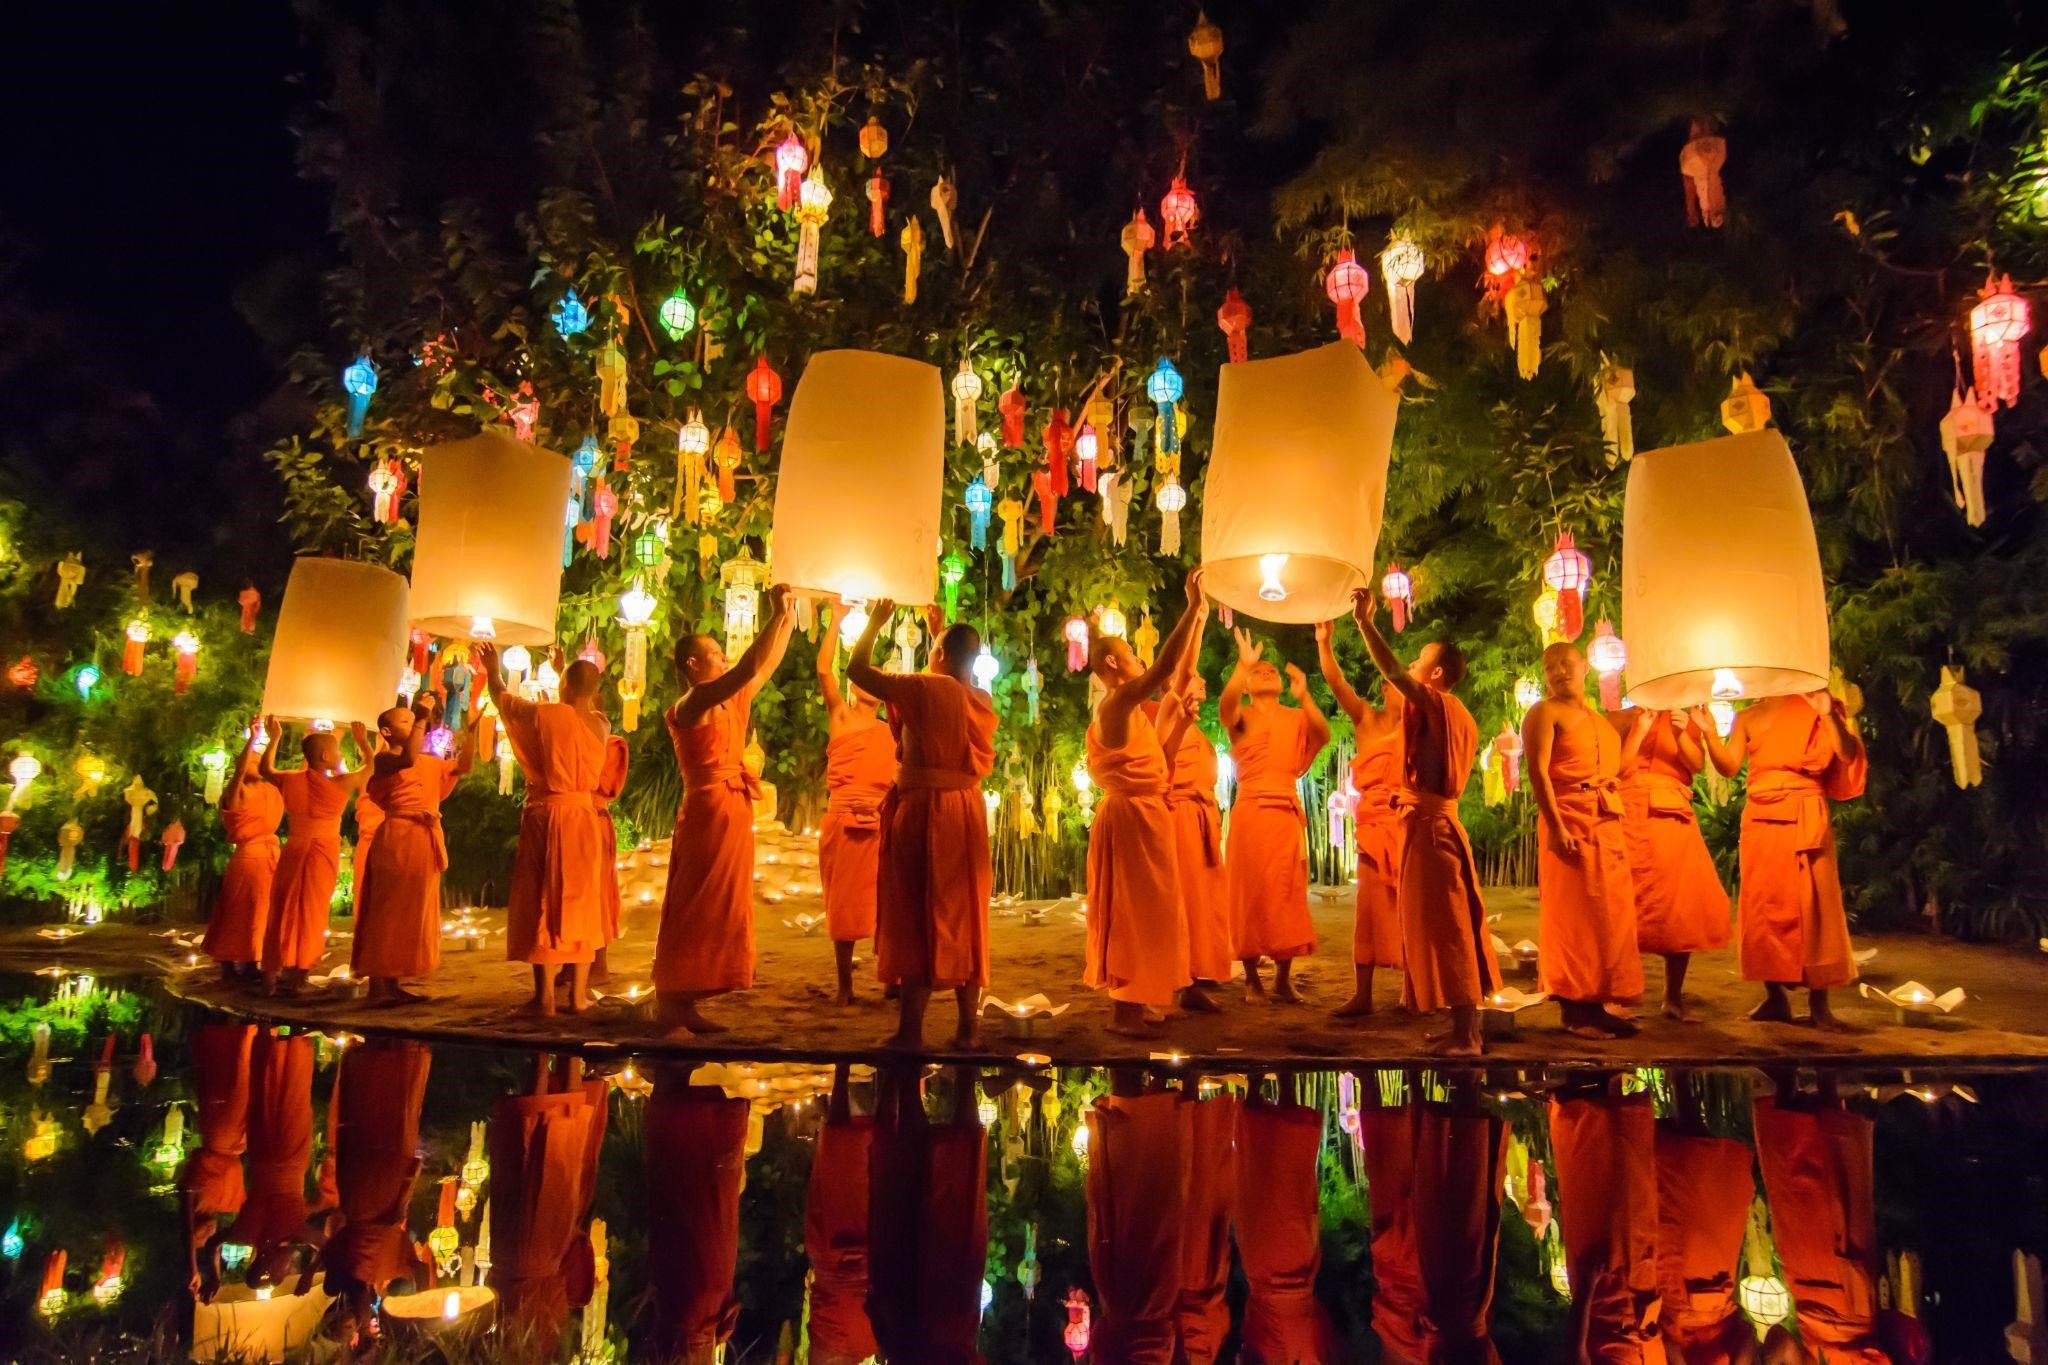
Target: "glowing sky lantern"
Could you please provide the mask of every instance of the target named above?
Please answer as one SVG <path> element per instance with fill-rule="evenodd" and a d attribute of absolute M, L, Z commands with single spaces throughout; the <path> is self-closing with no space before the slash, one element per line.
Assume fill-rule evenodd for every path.
<path fill-rule="evenodd" d="M 1200 217 L 1196 197 L 1182 174 L 1176 174 L 1168 191 L 1162 198 L 1160 205 L 1161 219 L 1164 232 L 1162 247 L 1167 250 L 1190 243 L 1192 229 Z"/>
<path fill-rule="evenodd" d="M 763 354 L 749 373 L 745 384 L 747 395 L 755 404 L 756 424 L 756 452 L 764 452 L 769 449 L 772 435 L 773 406 L 783 397 L 783 385 L 781 377 L 769 364 L 767 357 Z"/>
<path fill-rule="evenodd" d="M 1219 308 L 1217 315 L 1218 327 L 1225 333 L 1229 360 L 1233 363 L 1240 363 L 1248 359 L 1248 332 L 1253 319 L 1252 310 L 1234 285 L 1228 291 L 1224 302 Z"/>
<path fill-rule="evenodd" d="M 950 386 L 954 402 L 954 439 L 958 444 L 975 445 L 978 432 L 976 405 L 984 390 L 983 380 L 974 371 L 969 360 L 963 358 Z"/>
<path fill-rule="evenodd" d="M 1380 583 L 1380 595 L 1389 608 L 1393 625 L 1397 632 L 1405 630 L 1412 601 L 1412 580 L 1397 562 L 1390 564 Z"/>
<path fill-rule="evenodd" d="M 1610 621 L 1603 619 L 1596 623 L 1594 636 L 1585 649 L 1587 661 L 1598 676 L 1602 708 L 1611 711 L 1621 708 L 1621 676 L 1628 658 L 1625 642 L 1614 631 Z"/>
<path fill-rule="evenodd" d="M 412 625 L 435 636 L 460 639 L 478 635 L 478 626 L 506 644 L 544 645 L 553 642 L 562 573 L 559 535 L 571 488 L 571 465 L 563 456 L 488 429 L 473 437 L 429 448 L 422 454 L 410 607 Z"/>
<path fill-rule="evenodd" d="M 1388 296 L 1391 327 L 1395 335 L 1404 345 L 1412 342 L 1414 315 L 1415 286 L 1426 272 L 1426 257 L 1420 246 L 1404 235 L 1391 238 L 1379 257 L 1382 277 Z"/>
<path fill-rule="evenodd" d="M 825 181 L 820 167 L 814 167 L 801 185 L 796 215 L 799 225 L 799 242 L 795 267 L 794 292 L 798 294 L 815 293 L 818 275 L 822 225 L 826 220 L 834 196 Z"/>
<path fill-rule="evenodd" d="M 618 688 L 622 703 L 622 728 L 629 733 L 638 728 L 640 703 L 646 691 L 647 633 L 656 605 L 655 597 L 645 590 L 637 578 L 618 600 L 618 621 L 625 633 L 625 653 L 622 676 Z"/>
<path fill-rule="evenodd" d="M 590 314 L 587 306 L 580 298 L 575 288 L 571 286 L 552 311 L 551 320 L 557 331 L 565 340 L 586 330 L 590 321 Z"/>
<path fill-rule="evenodd" d="M 360 357 L 342 371 L 342 385 L 348 396 L 348 435 L 354 438 L 361 435 L 370 402 L 378 387 L 377 371 L 366 355 Z"/>
<path fill-rule="evenodd" d="M 784 211 L 792 210 L 798 203 L 804 174 L 809 165 L 809 155 L 802 141 L 791 131 L 774 147 L 773 154 L 777 188 L 777 207 Z"/>
<path fill-rule="evenodd" d="M 1369 276 L 1364 267 L 1358 264 L 1352 250 L 1340 250 L 1324 278 L 1324 291 L 1334 306 L 1340 336 L 1358 346 L 1364 346 L 1366 338 L 1360 305 L 1369 290 Z"/>
<path fill-rule="evenodd" d="M 697 308 L 683 290 L 679 288 L 663 301 L 659 309 L 659 319 L 672 339 L 679 340 L 695 328 L 698 318 Z"/>
<path fill-rule="evenodd" d="M 1067 665 L 1070 672 L 1078 672 L 1087 667 L 1090 632 L 1086 619 L 1079 615 L 1071 615 L 1063 624 L 1062 633 L 1067 645 Z"/>
<path fill-rule="evenodd" d="M 1590 559 L 1576 545 L 1569 532 L 1560 532 L 1552 553 L 1544 562 L 1542 573 L 1544 584 L 1558 593 L 1557 629 L 1566 640 L 1576 640 L 1583 630 L 1582 604 L 1584 591 L 1590 586 L 1592 579 Z"/>
<path fill-rule="evenodd" d="M 1969 321 L 1972 343 L 1972 363 L 1976 392 L 1988 408 L 2015 405 L 2019 399 L 2022 366 L 2020 344 L 2030 331 L 2030 308 L 2024 298 L 2012 291 L 2010 276 L 1987 281 L 1980 293 L 1980 301 L 1970 310 Z"/>

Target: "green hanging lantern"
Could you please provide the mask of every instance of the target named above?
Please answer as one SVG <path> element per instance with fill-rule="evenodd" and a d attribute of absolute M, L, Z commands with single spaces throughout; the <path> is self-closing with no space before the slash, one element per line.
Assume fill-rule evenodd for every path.
<path fill-rule="evenodd" d="M 659 318 L 673 340 L 679 340 L 694 329 L 698 317 L 696 307 L 682 290 L 679 289 L 660 304 Z"/>

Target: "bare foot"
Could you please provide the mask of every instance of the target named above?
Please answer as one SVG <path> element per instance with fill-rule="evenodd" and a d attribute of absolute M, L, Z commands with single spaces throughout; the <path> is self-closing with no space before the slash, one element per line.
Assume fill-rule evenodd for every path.
<path fill-rule="evenodd" d="M 1166 1017 L 1165 1011 L 1153 1006 L 1144 1006 L 1143 1017 L 1148 1023 L 1163 1023 Z"/>
<path fill-rule="evenodd" d="M 1615 1038 L 1627 1038 L 1636 1036 L 1640 1031 L 1639 1026 L 1632 1020 L 1615 1015 L 1601 1008 L 1592 1022 L 1597 1027 L 1605 1031 L 1608 1036 Z"/>
<path fill-rule="evenodd" d="M 974 1027 L 963 1027 L 956 1030 L 949 1042 L 950 1048 L 955 1051 L 971 1051 L 978 1050 L 980 1046 L 980 1030 Z"/>
<path fill-rule="evenodd" d="M 1563 1031 L 1572 1036 L 1588 1040 L 1605 1041 L 1614 1036 L 1593 1023 L 1574 1023 L 1563 1026 Z"/>
<path fill-rule="evenodd" d="M 1454 1057 L 1474 1057 L 1482 1055 L 1484 1051 L 1483 1042 L 1477 1038 L 1471 1038 L 1454 1035 L 1443 1035 L 1431 1050 L 1435 1055 Z"/>
<path fill-rule="evenodd" d="M 850 987 L 840 989 L 835 998 L 834 1003 L 842 1008 L 854 1004 L 854 994 Z"/>
<path fill-rule="evenodd" d="M 693 1034 L 713 1034 L 727 1031 L 727 1027 L 703 1015 L 694 1002 L 679 1005 L 675 1016 L 681 1024 Z"/>
<path fill-rule="evenodd" d="M 1304 1003 L 1304 999 L 1294 986 L 1291 980 L 1276 983 L 1273 992 L 1274 998 L 1283 1003 L 1292 1004 L 1299 1004 Z"/>
<path fill-rule="evenodd" d="M 1847 1022 L 1828 1009 L 1817 1009 L 1811 1012 L 1807 1021 L 1812 1027 L 1825 1031 L 1841 1034 L 1851 1034 L 1863 1032 L 1860 1028 Z"/>
<path fill-rule="evenodd" d="M 1371 997 L 1363 995 L 1355 995 L 1331 1011 L 1333 1017 L 1344 1018 L 1363 1017 L 1373 1013 L 1374 1008 Z"/>
<path fill-rule="evenodd" d="M 1144 1039 L 1156 1039 L 1163 1036 L 1163 1028 L 1147 1019 L 1142 1018 L 1135 1021 L 1112 1021 L 1107 1027 L 1108 1032 L 1121 1036 Z"/>
<path fill-rule="evenodd" d="M 1192 1013 L 1219 1013 L 1221 1009 L 1202 987 L 1190 985 L 1181 992 L 1180 1005 L 1183 1010 Z"/>
<path fill-rule="evenodd" d="M 886 1049 L 897 1051 L 917 1051 L 923 1048 L 923 1038 L 918 1035 L 900 1030 L 884 1040 L 881 1046 Z"/>
<path fill-rule="evenodd" d="M 1662 1012 L 1665 1017 L 1681 1023 L 1698 1023 L 1702 1016 L 1684 997 L 1674 997 L 1666 1000 L 1663 1005 Z"/>
<path fill-rule="evenodd" d="M 1269 998 L 1263 987 L 1252 985 L 1248 985 L 1245 990 L 1243 999 L 1245 1004 L 1262 1006 L 1270 1003 Z"/>
<path fill-rule="evenodd" d="M 529 1001 L 524 1012 L 535 1017 L 551 1018 L 556 1015 L 556 1003 L 553 992 L 538 994 Z"/>
<path fill-rule="evenodd" d="M 1769 994 L 1747 1015 L 1750 1020 L 1760 1022 L 1793 1022 L 1789 1002 L 1783 995 Z"/>

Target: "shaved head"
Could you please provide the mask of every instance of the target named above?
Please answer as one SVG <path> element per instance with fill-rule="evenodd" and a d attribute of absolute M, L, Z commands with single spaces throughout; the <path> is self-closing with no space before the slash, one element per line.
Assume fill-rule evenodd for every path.
<path fill-rule="evenodd" d="M 958 623 L 948 628 L 940 638 L 933 662 L 940 671 L 964 683 L 971 682 L 972 665 L 982 646 L 981 636 L 977 629 L 967 623 Z"/>
<path fill-rule="evenodd" d="M 591 698 L 598 693 L 602 680 L 602 672 L 593 661 L 580 658 L 570 663 L 563 676 L 562 693 L 564 700 Z"/>

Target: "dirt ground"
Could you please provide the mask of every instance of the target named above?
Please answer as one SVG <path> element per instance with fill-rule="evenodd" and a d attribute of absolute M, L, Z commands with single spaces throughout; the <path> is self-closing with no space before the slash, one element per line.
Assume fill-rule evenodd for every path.
<path fill-rule="evenodd" d="M 188 965 L 188 948 L 169 930 L 107 924 L 58 943 L 32 927 L 0 933 L 0 968 L 29 971 L 55 964 L 110 974 L 155 968 L 174 993 L 221 1009 L 295 1023 L 514 1045 L 561 1044 L 600 1054 L 614 1049 L 725 1057 L 870 1056 L 894 1023 L 862 952 L 858 1002 L 845 1010 L 831 1003 L 832 951 L 821 924 L 806 932 L 798 918 L 822 914 L 815 898 L 800 894 L 757 906 L 757 985 L 706 1007 L 730 1032 L 700 1039 L 665 1037 L 645 1005 L 657 906 L 632 906 L 627 936 L 612 947 L 610 998 L 579 1020 L 542 1021 L 525 1013 L 528 969 L 504 961 L 502 912 L 478 912 L 474 949 L 451 946 L 421 1005 L 373 1010 L 341 988 L 326 988 L 298 1001 L 268 1000 L 220 987 L 210 964 Z M 1649 992 L 1641 1012 L 1642 1032 L 1632 1040 L 1594 1045 L 1561 1032 L 1554 1004 L 1537 1005 L 1520 1014 L 1518 1030 L 1489 1044 L 1499 1060 L 1564 1065 L 1756 1063 L 1775 1059 L 1911 1066 L 1980 1066 L 2048 1059 L 2048 954 L 2019 949 L 1968 945 L 1910 935 L 1859 935 L 1858 948 L 1877 950 L 1864 967 L 1867 982 L 1888 987 L 1915 980 L 1939 994 L 1959 985 L 1970 997 L 1955 1013 L 1925 1027 L 1901 1026 L 1891 1006 L 1842 992 L 1839 1009 L 1857 1031 L 1827 1034 L 1802 1025 L 1752 1024 L 1743 1017 L 1757 990 L 1738 979 L 1733 948 L 1696 958 L 1688 985 L 1705 1018 L 1699 1024 L 1677 1024 L 1660 1016 L 1662 964 L 1646 959 Z M 1375 1015 L 1355 1022 L 1334 1020 L 1328 1010 L 1349 994 L 1350 889 L 1333 887 L 1311 898 L 1320 948 L 1296 970 L 1307 1004 L 1253 1006 L 1229 989 L 1220 1016 L 1173 1015 L 1163 1041 L 1139 1044 L 1107 1033 L 1108 1002 L 1080 985 L 1083 935 L 1079 900 L 998 905 L 992 916 L 993 996 L 1010 1002 L 1037 993 L 1069 1008 L 1025 1037 L 1011 1036 L 992 1013 L 985 1025 L 985 1056 L 1040 1053 L 1064 1063 L 1100 1063 L 1172 1052 L 1242 1068 L 1258 1063 L 1415 1062 L 1425 1059 L 1424 1021 L 1398 1011 L 1399 981 L 1381 972 Z M 1511 944 L 1536 937 L 1535 895 L 1528 889 L 1497 888 L 1487 894 L 1499 937 Z M 935 1003 L 928 1029 L 935 1052 L 951 1030 L 950 998 Z M 348 922 L 337 919 L 328 963 L 346 962 Z M 1509 971 L 1508 984 L 1533 992 L 1534 978 Z M 637 983 L 643 1004 L 620 999 Z"/>

